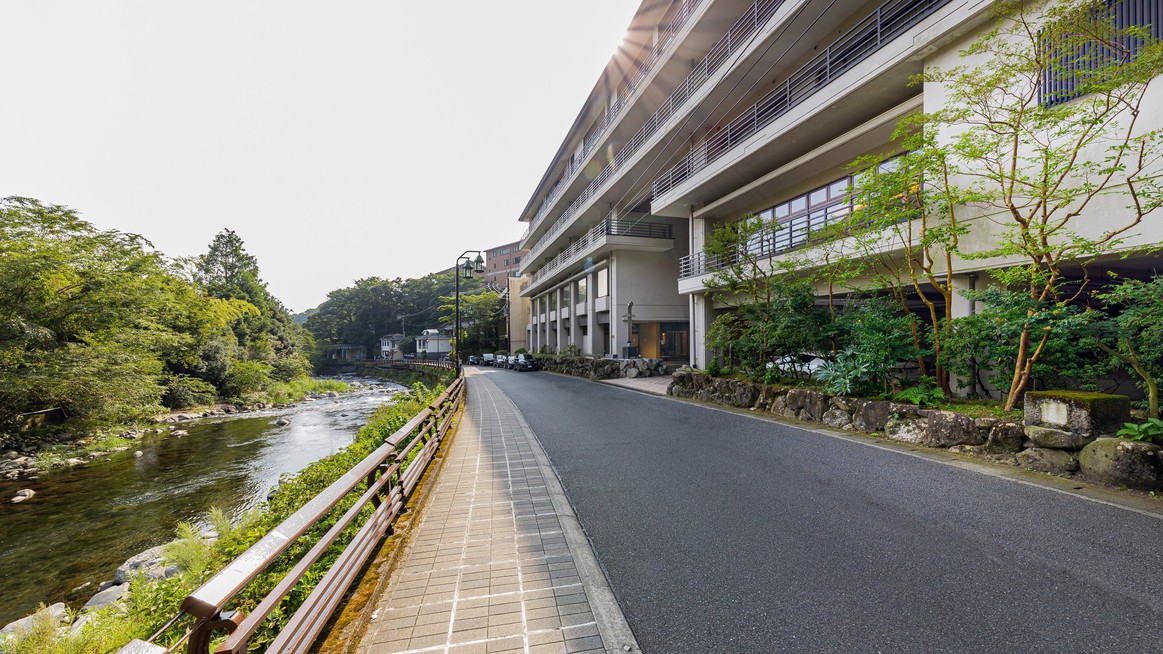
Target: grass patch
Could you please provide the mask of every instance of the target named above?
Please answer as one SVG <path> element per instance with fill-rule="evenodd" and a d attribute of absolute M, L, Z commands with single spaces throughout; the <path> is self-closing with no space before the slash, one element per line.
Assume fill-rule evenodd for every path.
<path fill-rule="evenodd" d="M 350 384 L 334 379 L 309 378 L 284 382 L 274 382 L 263 391 L 264 401 L 277 405 L 286 405 L 303 401 L 309 393 L 347 392 L 352 389 Z"/>
<path fill-rule="evenodd" d="M 1018 408 L 1008 411 L 1004 410 L 1004 403 L 1000 401 L 986 400 L 953 399 L 944 402 L 942 406 L 946 410 L 964 414 L 972 418 L 993 418 L 1006 421 L 1022 421 L 1024 417 L 1024 409 Z"/>

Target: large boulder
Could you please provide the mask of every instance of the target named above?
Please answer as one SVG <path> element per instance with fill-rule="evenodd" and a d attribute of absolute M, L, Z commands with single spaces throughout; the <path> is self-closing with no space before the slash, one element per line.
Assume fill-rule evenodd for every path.
<path fill-rule="evenodd" d="M 862 402 L 853 414 L 853 424 L 856 429 L 869 432 L 882 431 L 892 413 L 891 409 L 892 403 L 885 401 L 871 400 Z"/>
<path fill-rule="evenodd" d="M 979 445 L 983 442 L 975 422 L 967 416 L 959 413 L 947 411 L 932 411 L 928 413 L 927 422 L 921 442 L 926 445 L 937 447 L 948 447 L 956 445 Z"/>
<path fill-rule="evenodd" d="M 99 592 L 89 599 L 83 607 L 83 610 L 97 610 L 112 605 L 121 599 L 129 587 L 129 584 L 113 585 Z"/>
<path fill-rule="evenodd" d="M 1094 441 L 1094 437 L 1088 434 L 1035 425 L 1025 427 L 1025 433 L 1036 446 L 1044 448 L 1077 451 Z"/>
<path fill-rule="evenodd" d="M 0 629 L 0 643 L 2 643 L 6 636 L 13 633 L 27 631 L 32 628 L 37 614 L 33 614 L 12 622 Z M 47 611 L 51 619 L 58 623 L 62 622 L 67 618 L 68 612 L 65 603 L 57 603 L 40 610 Z"/>
<path fill-rule="evenodd" d="M 1012 452 L 1021 451 L 1025 438 L 1024 430 L 1021 424 L 1013 422 L 996 422 L 990 429 L 986 444 L 986 448 L 991 451 Z"/>
<path fill-rule="evenodd" d="M 115 571 L 114 580 L 118 585 L 128 583 L 136 574 L 143 574 L 149 579 L 164 579 L 177 574 L 178 569 L 167 564 L 163 555 L 164 545 L 148 549 L 128 559 Z"/>
<path fill-rule="evenodd" d="M 1163 490 L 1163 448 L 1155 444 L 1118 438 L 1099 438 L 1082 449 L 1080 454 L 1081 472 L 1088 478 L 1101 483 L 1143 490 Z"/>
<path fill-rule="evenodd" d="M 884 432 L 887 437 L 893 440 L 909 443 L 918 444 L 922 442 L 926 429 L 925 418 L 908 418 L 893 414 L 884 425 Z"/>
<path fill-rule="evenodd" d="M 1035 447 L 1024 450 L 1016 455 L 1018 464 L 1028 469 L 1054 474 L 1069 474 L 1079 470 L 1079 458 L 1073 453 L 1061 450 Z"/>
<path fill-rule="evenodd" d="M 830 427 L 841 429 L 848 427 L 852 424 L 851 414 L 849 412 L 837 407 L 833 407 L 824 413 L 821 420 L 822 423 Z"/>

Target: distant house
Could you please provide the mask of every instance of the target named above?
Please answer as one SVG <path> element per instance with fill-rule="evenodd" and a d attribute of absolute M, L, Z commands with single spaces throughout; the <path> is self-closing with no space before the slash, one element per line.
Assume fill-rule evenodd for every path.
<path fill-rule="evenodd" d="M 447 359 L 452 351 L 451 341 L 453 328 L 449 327 L 436 329 L 424 329 L 416 339 L 416 350 L 417 356 L 425 356 L 429 359 Z"/>
<path fill-rule="evenodd" d="M 384 359 L 394 359 L 396 360 L 403 359 L 403 343 L 405 338 L 403 334 L 396 333 L 382 336 L 380 338 L 380 349 L 379 358 Z"/>

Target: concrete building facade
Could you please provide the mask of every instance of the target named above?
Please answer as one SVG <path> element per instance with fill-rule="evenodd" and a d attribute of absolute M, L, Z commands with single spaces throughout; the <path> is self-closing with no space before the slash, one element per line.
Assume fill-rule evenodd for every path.
<path fill-rule="evenodd" d="M 942 88 L 929 84 L 911 84 L 909 79 L 930 67 L 962 64 L 961 52 L 992 24 L 987 0 L 912 0 L 811 2 L 807 0 L 677 0 L 643 3 L 628 29 L 629 38 L 600 77 L 520 216 L 528 227 L 519 245 L 528 251 L 521 263 L 522 295 L 530 301 L 528 337 L 530 349 L 619 357 L 630 344 L 644 357 L 661 357 L 705 368 L 710 356 L 705 340 L 708 328 L 721 310 L 706 292 L 718 265 L 704 250 L 714 228 L 756 214 L 772 223 L 772 263 L 803 242 L 797 239 L 851 212 L 852 162 L 861 156 L 899 151 L 892 133 L 901 118 L 942 107 Z M 1017 262 L 1000 258 L 959 262 L 953 284 L 959 288 L 973 287 L 981 273 Z M 986 250 L 1001 230 L 985 216 L 966 238 L 966 248 Z M 1163 240 L 1163 231 L 1154 221 L 1127 235 L 1125 247 Z M 1122 0 L 1142 5 L 1141 15 L 1163 17 L 1159 0 Z M 1145 270 L 1156 264 L 1153 258 L 1120 263 Z M 954 317 L 974 309 L 958 294 Z M 1155 106 L 1163 97 L 1156 85 L 1144 105 Z M 1119 212 L 1119 200 L 1108 200 L 1107 211 Z"/>

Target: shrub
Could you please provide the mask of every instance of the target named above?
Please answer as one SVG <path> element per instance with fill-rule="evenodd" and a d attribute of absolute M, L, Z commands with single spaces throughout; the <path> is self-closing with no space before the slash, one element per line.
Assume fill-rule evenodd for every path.
<path fill-rule="evenodd" d="M 869 362 L 864 360 L 861 353 L 851 348 L 839 352 L 835 361 L 826 362 L 817 369 L 815 374 L 816 378 L 823 382 L 826 392 L 836 395 L 846 396 L 860 393 L 868 388 L 870 380 L 874 378 L 874 371 Z"/>
<path fill-rule="evenodd" d="M 1118 436 L 1126 437 L 1132 440 L 1148 442 L 1153 442 L 1157 444 L 1163 445 L 1163 420 L 1156 418 L 1150 418 L 1144 423 L 1139 424 L 1131 423 L 1125 423 L 1122 429 L 1117 432 Z"/>
<path fill-rule="evenodd" d="M 255 361 L 234 361 L 230 367 L 222 391 L 226 397 L 242 397 L 248 394 L 260 391 L 270 382 L 269 366 L 263 363 Z"/>
<path fill-rule="evenodd" d="M 911 403 L 921 407 L 935 407 L 943 403 L 946 399 L 941 389 L 935 385 L 935 379 L 926 376 L 920 378 L 919 383 L 915 386 L 908 388 L 896 393 L 892 398 L 897 401 Z"/>
<path fill-rule="evenodd" d="M 197 378 L 184 375 L 179 375 L 171 378 L 167 381 L 165 390 L 161 401 L 165 407 L 173 409 L 211 404 L 216 400 L 217 395 L 215 387 L 211 384 Z"/>

